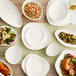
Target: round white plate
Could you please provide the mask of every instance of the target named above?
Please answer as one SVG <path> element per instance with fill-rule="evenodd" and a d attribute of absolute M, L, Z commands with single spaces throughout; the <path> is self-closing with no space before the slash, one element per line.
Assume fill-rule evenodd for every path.
<path fill-rule="evenodd" d="M 46 54 L 49 56 L 55 56 L 59 53 L 60 47 L 55 43 L 53 43 L 49 45 L 46 50 Z"/>
<path fill-rule="evenodd" d="M 16 46 L 13 46 L 7 49 L 7 51 L 5 53 L 5 57 L 8 62 L 12 64 L 16 64 L 20 61 L 22 54 L 21 48 L 15 45 Z"/>
<path fill-rule="evenodd" d="M 0 0 L 0 11 L 1 9 L 0 13 L 0 17 L 7 23 L 12 26 L 19 28 L 22 26 L 22 19 L 20 14 L 17 8 L 11 1 L 7 0 Z"/>
<path fill-rule="evenodd" d="M 55 2 L 55 0 L 53 1 L 49 1 L 49 2 L 46 9 L 46 16 L 49 23 L 54 26 L 65 26 L 69 24 L 70 24 L 71 20 L 69 12 L 70 13 L 69 11 L 68 14 L 66 18 L 64 20 L 56 22 L 51 19 L 48 14 L 48 10 L 51 5 Z M 59 1 L 61 0 L 57 0 Z M 68 7 L 68 6 L 67 5 L 67 7 Z"/>
<path fill-rule="evenodd" d="M 1 45 L 0 46 L 8 46 L 12 45 L 17 41 L 18 35 L 17 31 L 13 28 L 7 25 L 2 25 L 0 28 L 2 27 L 6 27 L 11 28 L 11 32 L 12 30 L 16 35 L 15 41 L 9 45 L 5 44 Z"/>
<path fill-rule="evenodd" d="M 30 49 L 33 50 L 38 50 L 46 47 L 47 45 L 48 47 L 49 42 L 50 44 L 51 38 L 50 33 L 48 31 L 42 24 L 38 23 L 28 23 L 27 25 L 26 23 L 26 27 L 25 25 L 22 31 L 22 40 L 25 46 Z"/>
<path fill-rule="evenodd" d="M 29 55 L 27 55 L 22 62 L 22 68 L 25 74 L 26 73 L 29 76 L 27 70 L 28 67 L 27 67 L 27 64 L 29 66 L 29 59 L 34 58 L 32 59 L 34 61 L 36 59 L 38 63 L 37 64 L 39 63 L 41 65 L 41 64 L 44 64 L 42 65 L 41 68 L 42 66 L 45 66 L 43 67 L 44 68 L 44 70 L 41 70 L 41 73 L 43 71 L 43 74 L 38 76 L 45 76 L 48 72 L 50 68 L 50 66 L 49 63 L 43 58 L 39 56 L 34 54 L 29 54 Z M 33 66 L 35 65 L 32 62 Z M 34 68 L 33 70 L 35 70 Z M 37 73 L 39 73 L 36 71 Z M 36 66 L 36 63 L 35 63 Z M 40 68 L 40 67 L 37 67 Z M 29 71 L 29 69 L 28 70 Z M 36 76 L 37 76 L 38 74 Z M 31 61 L 31 60 L 30 61 Z M 35 61 L 36 62 L 36 61 Z M 27 68 L 26 68 L 27 67 Z M 35 74 L 34 74 L 35 75 Z M 32 75 L 31 76 L 32 76 Z"/>
<path fill-rule="evenodd" d="M 0 60 L 0 62 L 4 63 L 9 69 L 10 71 L 10 75 L 8 76 L 13 76 L 13 72 L 12 69 L 9 64 L 2 60 Z"/>
<path fill-rule="evenodd" d="M 76 45 L 71 45 L 73 44 L 66 43 L 59 38 L 60 31 L 61 32 L 63 32 L 73 34 L 75 37 L 76 35 L 76 34 L 68 30 L 64 29 L 60 29 L 56 31 L 55 34 L 56 39 L 63 45 L 69 47 L 76 48 Z"/>

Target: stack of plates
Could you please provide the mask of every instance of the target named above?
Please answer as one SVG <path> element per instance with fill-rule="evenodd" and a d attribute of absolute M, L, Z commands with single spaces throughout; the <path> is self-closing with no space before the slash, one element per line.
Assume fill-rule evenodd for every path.
<path fill-rule="evenodd" d="M 43 58 L 37 55 L 33 54 L 29 54 L 23 61 L 22 64 L 22 68 L 25 74 L 26 72 L 27 76 L 46 76 L 46 75 L 48 72 L 50 68 L 50 66 L 48 62 Z"/>
<path fill-rule="evenodd" d="M 47 5 L 47 9 L 46 9 L 46 16 L 47 16 L 47 19 L 49 23 L 56 26 L 64 26 L 64 25 L 70 24 L 71 21 L 71 18 L 70 18 L 69 5 L 68 5 L 68 1 L 62 1 L 62 0 L 55 1 L 55 0 L 54 1 L 51 1 L 48 3 L 48 5 Z M 54 1 L 55 1 L 55 2 Z"/>
<path fill-rule="evenodd" d="M 25 26 L 24 27 L 22 31 L 22 40 L 25 46 L 30 49 L 33 50 L 38 50 L 43 48 L 49 45 L 50 41 L 51 41 L 51 37 L 49 32 L 48 31 L 42 24 L 38 23 L 29 23 Z"/>

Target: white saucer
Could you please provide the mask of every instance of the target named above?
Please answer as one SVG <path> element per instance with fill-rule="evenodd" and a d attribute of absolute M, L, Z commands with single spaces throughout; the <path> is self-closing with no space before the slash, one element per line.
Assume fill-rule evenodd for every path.
<path fill-rule="evenodd" d="M 49 2 L 46 9 L 46 16 L 49 23 L 54 26 L 65 26 L 69 24 L 70 24 L 71 21 L 69 11 L 67 16 L 64 20 L 56 22 L 51 19 L 48 14 L 48 10 L 49 6 L 53 4 L 54 2 L 53 1 L 49 1 Z M 58 0 L 58 1 L 59 1 L 60 0 Z"/>
<path fill-rule="evenodd" d="M 48 72 L 50 68 L 50 66 L 49 63 L 43 58 L 37 55 L 34 54 L 29 54 L 29 55 L 27 55 L 24 59 L 22 63 L 22 68 L 25 74 L 26 73 L 28 76 L 37 76 L 38 75 L 38 76 L 45 76 Z M 37 75 L 35 75 L 36 73 Z M 30 64 L 31 61 L 31 64 Z M 34 67 L 32 68 L 32 67 Z M 38 68 L 40 68 L 38 69 Z M 30 71 L 30 70 L 32 70 Z M 37 65 L 38 64 L 38 65 Z M 40 65 L 39 64 L 40 64 Z M 30 68 L 31 67 L 31 68 Z M 36 69 L 37 69 L 37 70 Z M 40 69 L 40 70 L 39 70 Z M 38 71 L 37 71 L 38 70 Z M 35 71 L 36 71 L 36 72 Z M 31 74 L 31 75 L 30 75 Z M 33 75 L 32 75 L 33 74 Z"/>
<path fill-rule="evenodd" d="M 42 24 L 38 23 L 28 23 L 27 25 L 26 23 L 26 27 L 25 25 L 22 31 L 22 40 L 25 46 L 30 49 L 33 50 L 38 50 L 46 47 L 47 45 L 48 47 L 49 42 L 50 44 L 51 38 L 50 33 L 48 31 Z"/>

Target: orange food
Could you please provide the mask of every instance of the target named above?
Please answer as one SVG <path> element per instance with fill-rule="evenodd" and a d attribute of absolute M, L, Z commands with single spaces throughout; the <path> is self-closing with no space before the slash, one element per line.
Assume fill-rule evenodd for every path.
<path fill-rule="evenodd" d="M 3 75 L 7 76 L 10 75 L 10 71 L 8 67 L 4 64 L 1 62 L 0 63 L 0 71 Z"/>
<path fill-rule="evenodd" d="M 76 5 L 73 5 L 69 8 L 73 10 L 76 9 Z"/>

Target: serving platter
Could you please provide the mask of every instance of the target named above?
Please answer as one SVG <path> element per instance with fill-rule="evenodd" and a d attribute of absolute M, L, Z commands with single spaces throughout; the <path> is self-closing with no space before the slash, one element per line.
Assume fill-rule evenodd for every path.
<path fill-rule="evenodd" d="M 55 68 L 59 76 L 64 76 L 61 74 L 60 63 L 61 61 L 64 57 L 64 55 L 69 53 L 70 54 L 74 56 L 76 56 L 76 52 L 71 50 L 64 50 L 60 55 L 56 61 L 55 64 Z"/>
<path fill-rule="evenodd" d="M 49 32 L 47 30 L 42 24 L 36 23 L 27 23 L 29 24 L 25 24 L 27 25 L 23 27 L 22 34 L 22 40 L 25 46 L 30 49 L 33 50 L 38 50 L 44 48 L 49 45 L 49 44 L 51 40 L 51 36 Z"/>
<path fill-rule="evenodd" d="M 0 0 L 0 8 L 1 12 L 0 10 L 0 16 L 2 20 L 3 20 L 10 25 L 15 27 L 20 28 L 22 25 L 22 19 L 20 14 L 17 8 L 11 1 L 7 0 Z M 5 9 L 5 7 L 6 7 L 6 8 Z"/>
<path fill-rule="evenodd" d="M 64 29 L 60 29 L 56 31 L 55 34 L 56 39 L 63 45 L 68 47 L 75 48 L 76 48 L 76 45 L 74 45 L 67 43 L 63 42 L 59 37 L 60 32 L 63 32 L 73 34 L 75 37 L 76 35 L 76 34 L 70 31 L 71 30 Z"/>
<path fill-rule="evenodd" d="M 36 74 L 37 76 L 39 73 L 37 72 L 40 71 L 41 72 L 41 76 L 45 76 L 48 73 L 50 66 L 49 63 L 44 58 L 40 57 L 41 56 L 35 55 L 35 54 L 30 54 L 25 57 L 25 59 L 23 60 L 23 62 L 22 62 L 22 68 L 25 74 L 26 73 L 27 75 L 30 76 L 29 74 L 30 74 L 29 72 L 30 68 L 29 68 L 32 65 L 31 69 L 32 70 L 31 73 L 34 72 L 33 74 L 34 74 L 34 75 L 31 74 L 31 76 L 34 76 Z M 36 67 L 39 66 L 39 64 L 40 64 L 41 67 L 42 67 L 43 70 L 41 70 L 41 71 L 40 70 L 38 70 L 38 68 L 41 69 L 40 67 Z M 30 61 L 31 61 L 31 64 L 30 64 Z M 33 60 L 31 61 L 31 59 Z M 34 61 L 34 63 L 32 63 Z M 34 72 L 35 70 L 36 72 Z M 36 61 L 38 61 L 36 62 Z M 37 63 L 37 62 L 39 62 Z M 32 68 L 32 67 L 34 67 Z M 36 69 L 37 68 L 37 70 Z M 42 71 L 44 71 L 42 72 Z M 32 58 L 33 58 L 33 59 Z M 35 61 L 34 60 L 35 60 Z M 39 63 L 39 64 L 38 63 Z M 37 64 L 38 64 L 38 65 Z M 43 64 L 43 65 L 42 64 Z M 38 71 L 37 71 L 38 70 Z M 35 73 L 35 74 L 34 73 Z M 37 74 L 38 73 L 38 74 Z"/>

